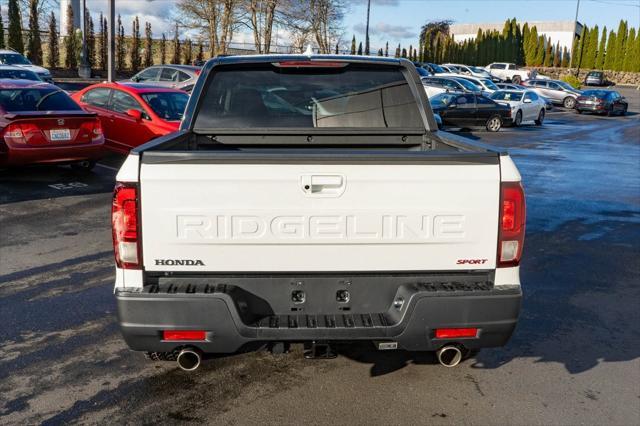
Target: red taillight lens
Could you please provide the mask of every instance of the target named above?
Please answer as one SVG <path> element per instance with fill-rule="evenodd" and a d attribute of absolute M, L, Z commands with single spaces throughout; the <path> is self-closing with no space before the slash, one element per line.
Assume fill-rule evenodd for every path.
<path fill-rule="evenodd" d="M 112 226 L 114 250 L 116 263 L 118 267 L 126 269 L 140 269 L 141 255 L 139 240 L 138 205 L 138 194 L 137 187 L 117 182 L 114 192 L 112 208 Z"/>
<path fill-rule="evenodd" d="M 80 127 L 81 136 L 85 138 L 89 138 L 93 141 L 100 140 L 103 136 L 103 132 L 100 120 L 98 119 L 89 121 L 83 122 Z"/>
<path fill-rule="evenodd" d="M 196 69 L 195 71 L 195 75 L 198 76 L 201 74 L 201 69 Z"/>
<path fill-rule="evenodd" d="M 36 144 L 45 142 L 42 132 L 37 125 L 30 123 L 14 123 L 7 126 L 3 134 L 5 141 L 20 144 Z"/>
<path fill-rule="evenodd" d="M 473 338 L 477 337 L 478 333 L 478 328 L 444 328 L 440 329 L 435 329 L 435 337 L 440 339 L 455 338 L 463 338 L 461 337 L 469 338 Z"/>
<path fill-rule="evenodd" d="M 501 210 L 498 249 L 498 267 L 502 267 L 515 266 L 519 264 L 522 252 L 525 232 L 526 208 L 524 191 L 520 182 L 503 182 L 501 185 Z"/>
<path fill-rule="evenodd" d="M 206 332 L 202 330 L 163 330 L 163 340 L 170 341 L 202 341 L 206 340 Z"/>

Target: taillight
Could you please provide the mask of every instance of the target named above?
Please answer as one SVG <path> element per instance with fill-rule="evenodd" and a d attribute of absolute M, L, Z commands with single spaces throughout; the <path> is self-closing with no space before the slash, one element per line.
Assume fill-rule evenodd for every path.
<path fill-rule="evenodd" d="M 41 130 L 37 125 L 30 123 L 14 123 L 7 126 L 3 134 L 5 141 L 17 144 L 40 143 L 44 143 L 44 138 Z"/>
<path fill-rule="evenodd" d="M 299 61 L 287 61 L 275 62 L 271 64 L 281 68 L 297 68 L 301 67 L 320 68 L 342 68 L 347 66 L 349 64 L 346 62 L 332 61 L 316 61 L 310 60 L 308 61 L 303 60 Z"/>
<path fill-rule="evenodd" d="M 196 69 L 195 71 L 195 75 L 198 76 L 201 74 L 201 69 Z"/>
<path fill-rule="evenodd" d="M 80 127 L 82 134 L 90 137 L 92 141 L 100 140 L 103 136 L 103 132 L 100 120 L 95 118 L 94 120 L 82 122 Z"/>
<path fill-rule="evenodd" d="M 525 195 L 522 186 L 520 182 L 504 182 L 501 184 L 500 211 L 500 220 L 498 250 L 498 267 L 518 266 L 522 254 L 524 239 L 526 214 Z"/>
<path fill-rule="evenodd" d="M 442 328 L 435 330 L 435 338 L 443 339 L 452 338 L 463 338 L 461 337 L 469 338 L 473 338 L 477 337 L 478 333 L 478 328 Z"/>
<path fill-rule="evenodd" d="M 168 341 L 202 341 L 206 340 L 206 331 L 202 330 L 163 330 L 162 336 L 163 340 Z"/>
<path fill-rule="evenodd" d="M 126 269 L 140 269 L 141 260 L 140 235 L 140 228 L 138 218 L 138 212 L 139 200 L 137 187 L 133 185 L 121 183 L 117 183 L 114 191 L 112 209 L 112 226 L 114 250 L 116 263 L 118 267 Z"/>

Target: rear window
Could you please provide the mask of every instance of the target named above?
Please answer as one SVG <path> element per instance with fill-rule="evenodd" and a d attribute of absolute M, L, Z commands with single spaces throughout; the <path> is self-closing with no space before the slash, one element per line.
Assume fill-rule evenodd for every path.
<path fill-rule="evenodd" d="M 497 100 L 514 101 L 518 101 L 522 100 L 523 93 L 521 92 L 507 91 L 495 91 L 491 96 L 492 99 Z"/>
<path fill-rule="evenodd" d="M 0 79 L 20 79 L 36 81 L 40 81 L 40 79 L 34 72 L 27 70 L 12 69 L 0 68 Z"/>
<path fill-rule="evenodd" d="M 10 112 L 27 111 L 69 111 L 81 109 L 65 92 L 57 88 L 18 88 L 14 89 L 0 89 L 0 105 L 4 111 Z"/>
<path fill-rule="evenodd" d="M 375 68 L 353 64 L 347 66 L 315 68 L 280 67 L 270 64 L 260 66 L 252 65 L 250 69 L 246 67 L 224 67 L 214 73 L 203 93 L 200 110 L 197 114 L 194 127 L 198 129 L 225 128 L 229 129 L 252 128 L 338 128 L 361 129 L 383 128 L 424 129 L 417 103 L 403 74 L 400 67 L 384 66 Z"/>
<path fill-rule="evenodd" d="M 144 100 L 157 115 L 164 120 L 173 121 L 178 121 L 182 119 L 185 107 L 189 97 L 186 93 L 172 92 L 159 92 L 157 93 L 145 93 L 141 95 Z"/>

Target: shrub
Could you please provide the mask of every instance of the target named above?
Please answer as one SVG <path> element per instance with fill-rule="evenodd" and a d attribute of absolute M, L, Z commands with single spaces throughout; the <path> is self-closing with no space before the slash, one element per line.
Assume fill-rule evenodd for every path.
<path fill-rule="evenodd" d="M 560 77 L 560 80 L 565 82 L 569 84 L 576 89 L 580 89 L 581 88 L 581 84 L 582 82 L 575 76 L 571 74 L 567 74 L 569 75 L 564 75 Z"/>

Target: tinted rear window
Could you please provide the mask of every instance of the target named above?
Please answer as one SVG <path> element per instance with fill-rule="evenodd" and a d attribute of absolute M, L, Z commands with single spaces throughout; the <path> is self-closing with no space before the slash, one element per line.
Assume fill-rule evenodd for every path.
<path fill-rule="evenodd" d="M 81 109 L 66 93 L 56 88 L 17 88 L 15 89 L 0 89 L 0 105 L 6 112 L 31 111 L 68 111 Z"/>
<path fill-rule="evenodd" d="M 248 68 L 236 67 L 224 67 L 215 72 L 204 90 L 202 102 L 194 124 L 195 129 L 232 128 L 341 128 L 360 129 L 383 128 L 424 129 L 416 101 L 400 68 L 391 66 L 373 67 L 354 64 L 337 68 L 280 68 L 270 64 Z"/>

